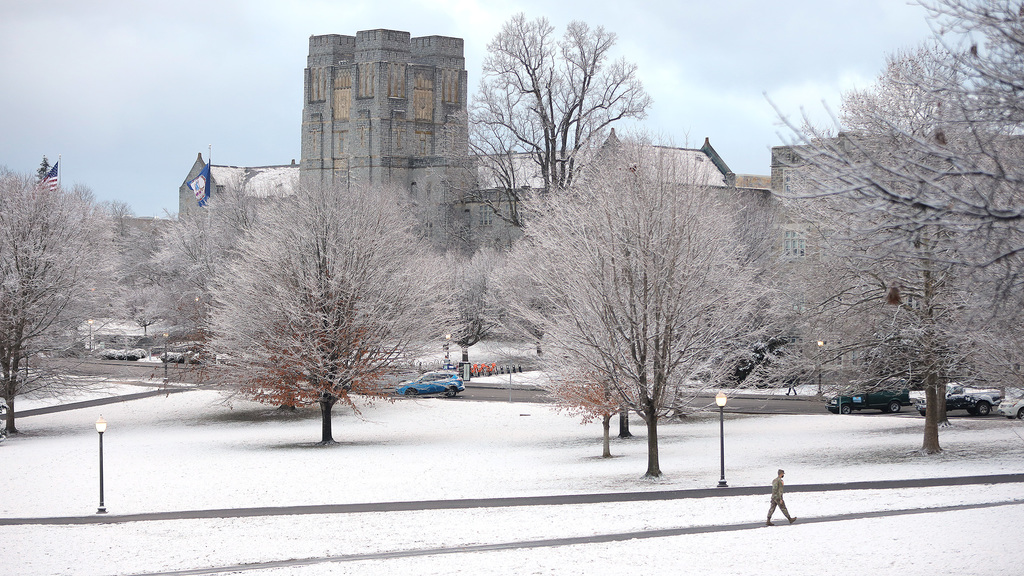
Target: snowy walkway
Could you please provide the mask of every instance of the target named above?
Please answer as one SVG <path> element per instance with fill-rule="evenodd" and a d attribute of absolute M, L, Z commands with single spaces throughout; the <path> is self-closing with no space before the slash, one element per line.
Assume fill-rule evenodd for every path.
<path fill-rule="evenodd" d="M 364 561 L 500 551 L 621 542 L 625 541 L 767 528 L 763 522 L 749 522 L 740 524 L 697 526 L 573 537 L 433 548 L 400 550 L 383 552 L 330 556 L 315 558 L 294 559 L 162 572 L 148 572 L 133 574 L 128 576 L 198 576 L 317 565 Z M 922 508 L 855 513 L 815 517 L 798 517 L 797 522 L 802 525 L 853 520 L 983 509 L 1005 506 L 1024 505 L 1024 500 L 929 508 Z M 776 523 L 776 528 L 788 524 L 783 521 Z"/>
<path fill-rule="evenodd" d="M 548 506 L 653 501 L 719 497 L 765 495 L 770 494 L 770 486 L 698 489 L 518 497 L 343 504 L 217 509 L 114 515 L 101 515 L 31 518 L 0 518 L 0 525 L 47 525 L 120 524 L 129 522 L 298 515 L 331 514 L 349 514 L 373 512 L 398 512 L 534 506 Z M 1024 483 L 1024 474 L 1001 474 L 995 475 L 821 484 L 787 485 L 786 494 L 854 490 L 877 490 L 953 486 L 984 485 L 1011 483 Z M 822 517 L 814 521 L 847 519 L 849 515 Z M 980 505 L 1024 504 L 1024 500 Z M 933 508 L 912 510 L 904 513 L 939 510 Z M 948 509 L 966 509 L 961 506 Z"/>

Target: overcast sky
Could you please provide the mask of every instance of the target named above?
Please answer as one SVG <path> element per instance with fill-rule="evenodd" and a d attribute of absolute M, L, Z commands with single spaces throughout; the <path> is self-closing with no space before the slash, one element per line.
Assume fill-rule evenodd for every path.
<path fill-rule="evenodd" d="M 486 46 L 513 13 L 547 17 L 560 33 L 576 18 L 618 34 L 616 53 L 638 64 L 640 77 L 654 101 L 643 128 L 680 146 L 699 147 L 706 136 L 735 173 L 769 174 L 769 147 L 781 144 L 779 121 L 765 94 L 788 115 L 799 115 L 802 108 L 824 120 L 823 100 L 836 110 L 843 90 L 869 85 L 881 70 L 887 53 L 914 45 L 931 36 L 924 9 L 901 0 L 739 0 L 697 1 L 517 0 L 494 2 L 479 0 L 171 0 L 165 3 L 133 0 L 0 0 L 0 164 L 15 171 L 35 173 L 44 154 L 53 163 L 62 154 L 62 184 L 87 184 L 100 200 L 124 200 L 141 216 L 160 216 L 177 212 L 177 191 L 197 155 L 212 144 L 214 163 L 242 166 L 285 164 L 299 159 L 303 77 L 310 34 L 353 34 L 360 30 L 387 28 L 411 32 L 412 36 L 443 35 L 464 38 L 471 99 L 475 91 Z"/>

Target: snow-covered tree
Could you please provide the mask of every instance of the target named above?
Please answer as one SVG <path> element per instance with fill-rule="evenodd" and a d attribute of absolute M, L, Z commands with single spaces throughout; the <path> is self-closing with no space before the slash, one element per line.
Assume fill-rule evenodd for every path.
<path fill-rule="evenodd" d="M 0 168 L 0 390 L 9 407 L 6 424 L 9 433 L 15 433 L 15 400 L 17 395 L 38 393 L 59 388 L 62 382 L 41 371 L 27 372 L 25 363 L 38 353 L 61 351 L 71 346 L 78 338 L 78 329 L 91 314 L 94 306 L 104 293 L 109 272 L 104 261 L 110 249 L 108 225 L 102 212 L 87 189 L 76 187 L 72 189 L 42 187 L 34 177 L 19 175 Z"/>
<path fill-rule="evenodd" d="M 944 419 L 944 382 L 964 370 L 964 319 L 971 247 L 985 239 L 980 227 L 950 213 L 940 215 L 932 203 L 969 191 L 956 152 L 969 157 L 972 138 L 961 123 L 965 112 L 941 75 L 948 57 L 940 47 L 928 46 L 891 56 L 875 86 L 843 95 L 842 131 L 836 138 L 809 128 L 802 134 L 804 144 L 794 148 L 800 166 L 792 166 L 788 195 L 801 201 L 803 215 L 818 229 L 822 255 L 809 269 L 816 277 L 817 287 L 809 287 L 812 327 L 817 337 L 831 340 L 828 356 L 856 358 L 858 376 L 849 383 L 858 387 L 896 378 L 923 385 L 929 408 L 925 422 L 923 452 L 939 452 L 938 426 Z"/>
<path fill-rule="evenodd" d="M 535 288 L 511 292 L 516 315 L 543 329 L 547 363 L 558 379 L 573 381 L 581 374 L 593 375 L 594 381 L 611 386 L 617 399 L 644 419 L 648 433 L 648 477 L 661 476 L 658 448 L 658 420 L 676 405 L 681 383 L 700 377 L 712 384 L 727 369 L 722 354 L 749 336 L 751 314 L 760 293 L 752 281 L 753 272 L 741 266 L 743 251 L 737 242 L 730 207 L 717 191 L 667 178 L 666 166 L 657 149 L 643 142 L 627 142 L 592 170 L 581 174 L 570 190 L 544 198 L 511 260 L 518 275 Z"/>
<path fill-rule="evenodd" d="M 595 419 L 600 419 L 603 431 L 602 458 L 611 458 L 610 441 L 610 424 L 612 417 L 621 411 L 621 401 L 612 384 L 595 371 L 584 372 L 574 371 L 584 363 L 569 361 L 564 363 L 565 369 L 553 374 L 553 378 L 547 389 L 549 396 L 560 410 L 581 418 L 582 423 L 588 423 Z"/>
<path fill-rule="evenodd" d="M 339 401 L 354 408 L 356 394 L 369 398 L 385 396 L 393 384 L 387 377 L 407 367 L 423 344 L 441 333 L 445 300 L 444 275 L 415 233 L 416 223 L 401 202 L 401 195 L 390 189 L 354 187 L 348 189 L 307 187 L 261 216 L 260 223 L 238 244 L 238 256 L 217 275 L 213 318 L 214 348 L 224 359 L 230 380 L 239 382 L 258 401 L 280 404 L 319 404 L 322 415 L 322 443 L 332 443 L 331 410 Z"/>
<path fill-rule="evenodd" d="M 48 158 L 44 155 L 42 159 L 39 167 L 36 174 L 38 182 L 42 182 L 48 172 L 50 171 L 51 165 L 48 160 Z"/>
<path fill-rule="evenodd" d="M 794 125 L 797 143 L 834 179 L 830 193 L 859 199 L 864 208 L 885 212 L 911 230 L 938 227 L 953 229 L 974 248 L 960 253 L 966 264 L 984 267 L 1001 266 L 1006 287 L 1019 286 L 1024 279 L 1024 195 L 1024 143 L 1019 134 L 1024 116 L 1024 27 L 1019 2 L 1008 0 L 929 0 L 924 3 L 935 31 L 934 47 L 911 54 L 918 62 L 912 66 L 903 65 L 899 76 L 884 90 L 892 96 L 881 111 L 868 102 L 859 125 L 840 127 L 846 132 L 836 139 L 819 130 L 804 130 Z M 877 146 L 880 129 L 895 145 Z M 891 60 L 907 62 L 906 55 L 897 55 Z M 917 128 L 927 126 L 927 130 L 906 129 L 916 124 Z"/>
<path fill-rule="evenodd" d="M 452 339 L 462 350 L 462 361 L 469 362 L 469 349 L 490 335 L 499 324 L 500 308 L 494 294 L 493 284 L 497 269 L 503 265 L 502 255 L 490 249 L 481 249 L 468 260 L 455 253 L 450 253 L 446 259 L 446 268 L 450 273 L 451 285 L 449 289 L 452 295 L 455 318 L 452 335 Z"/>
<path fill-rule="evenodd" d="M 580 21 L 571 22 L 560 40 L 555 38 L 555 28 L 544 18 L 529 20 L 521 13 L 512 17 L 488 46 L 480 86 L 470 113 L 470 145 L 502 194 L 493 204 L 496 215 L 517 226 L 522 226 L 520 209 L 523 188 L 539 173 L 544 190 L 557 190 L 569 187 L 579 169 L 585 165 L 585 155 L 600 144 L 606 129 L 618 120 L 643 118 L 651 102 L 636 74 L 637 66 L 622 59 L 610 60 L 617 36 L 601 27 L 592 28 Z M 522 153 L 529 159 L 522 162 Z"/>
<path fill-rule="evenodd" d="M 258 200 L 244 191 L 230 191 L 219 195 L 202 209 L 180 217 L 168 227 L 159 240 L 160 249 L 153 257 L 153 269 L 160 271 L 156 277 L 161 297 L 161 302 L 151 302 L 152 306 L 161 310 L 176 340 L 192 348 L 192 352 L 202 355 L 209 336 L 209 320 L 214 280 L 239 254 L 239 245 L 247 230 L 258 225 Z"/>

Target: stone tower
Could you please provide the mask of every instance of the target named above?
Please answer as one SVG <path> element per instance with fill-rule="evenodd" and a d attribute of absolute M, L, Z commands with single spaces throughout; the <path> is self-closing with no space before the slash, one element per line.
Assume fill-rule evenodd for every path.
<path fill-rule="evenodd" d="M 408 32 L 380 29 L 357 32 L 356 36 L 333 35 L 311 36 L 305 78 L 300 171 L 303 182 L 350 186 L 357 183 L 398 185 L 431 204 L 452 200 L 442 199 L 456 165 L 463 165 L 468 157 L 467 88 L 463 39 L 431 35 L 412 39 Z"/>

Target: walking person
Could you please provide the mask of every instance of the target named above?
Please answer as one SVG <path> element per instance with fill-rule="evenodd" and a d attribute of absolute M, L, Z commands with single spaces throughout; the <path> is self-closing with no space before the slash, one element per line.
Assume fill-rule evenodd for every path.
<path fill-rule="evenodd" d="M 788 512 L 783 496 L 784 488 L 784 470 L 779 469 L 777 477 L 772 482 L 772 488 L 771 503 L 768 514 L 766 526 L 774 526 L 771 519 L 777 507 L 779 508 L 791 524 L 797 520 L 796 516 L 792 518 Z"/>

